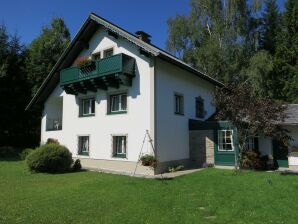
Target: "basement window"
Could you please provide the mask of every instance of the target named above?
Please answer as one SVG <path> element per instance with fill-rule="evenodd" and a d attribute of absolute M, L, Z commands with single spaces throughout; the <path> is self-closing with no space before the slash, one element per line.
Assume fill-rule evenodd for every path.
<path fill-rule="evenodd" d="M 233 143 L 233 139 L 232 134 L 233 136 L 233 130 L 219 130 L 218 133 L 218 151 L 234 151 Z"/>
<path fill-rule="evenodd" d="M 126 152 L 127 148 L 126 150 L 127 144 L 127 137 L 125 136 L 113 136 L 113 157 L 124 158 L 126 158 Z"/>
<path fill-rule="evenodd" d="M 90 116 L 94 116 L 95 114 L 95 98 L 89 98 L 87 99 L 81 99 L 80 106 L 80 116 L 83 117 Z"/>
<path fill-rule="evenodd" d="M 78 155 L 83 155 L 88 156 L 89 154 L 89 136 L 79 136 L 78 139 Z"/>

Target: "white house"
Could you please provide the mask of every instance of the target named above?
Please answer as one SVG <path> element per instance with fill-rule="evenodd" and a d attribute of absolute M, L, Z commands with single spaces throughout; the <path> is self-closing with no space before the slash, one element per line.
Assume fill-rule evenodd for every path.
<path fill-rule="evenodd" d="M 216 131 L 201 126 L 215 111 L 212 101 L 212 93 L 216 86 L 224 86 L 220 82 L 193 68 L 173 56 L 151 44 L 149 35 L 142 31 L 132 34 L 100 17 L 91 13 L 73 40 L 58 61 L 26 109 L 38 104 L 43 106 L 41 129 L 41 143 L 46 142 L 48 138 L 56 139 L 62 144 L 69 148 L 75 158 L 80 158 L 83 166 L 90 168 L 126 172 L 134 171 L 140 155 L 148 154 L 155 155 L 159 162 L 155 171 L 141 165 L 137 165 L 137 174 L 152 174 L 167 170 L 170 165 L 200 165 L 204 162 L 218 163 L 217 157 L 226 157 L 228 162 L 222 165 L 231 165 L 233 161 L 232 155 L 235 150 L 233 146 L 232 137 L 233 133 L 228 130 Z M 143 140 L 148 132 L 152 141 Z M 90 64 L 78 65 L 87 58 Z M 225 142 L 217 145 L 218 139 Z"/>

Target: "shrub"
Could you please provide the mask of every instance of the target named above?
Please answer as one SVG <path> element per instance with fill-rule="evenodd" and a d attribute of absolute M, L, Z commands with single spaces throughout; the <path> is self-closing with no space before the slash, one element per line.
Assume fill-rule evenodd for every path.
<path fill-rule="evenodd" d="M 143 156 L 140 158 L 140 162 L 141 161 L 143 166 L 148 166 L 155 167 L 157 166 L 157 162 L 158 162 L 155 156 L 151 155 L 147 155 L 149 154 Z"/>
<path fill-rule="evenodd" d="M 82 166 L 81 165 L 80 159 L 76 159 L 73 164 L 72 169 L 73 171 L 77 171 L 81 170 Z"/>
<path fill-rule="evenodd" d="M 0 147 L 0 158 L 9 158 L 16 157 L 18 154 L 15 149 L 16 148 L 14 148 L 10 146 L 4 146 Z"/>
<path fill-rule="evenodd" d="M 58 140 L 57 139 L 49 138 L 48 137 L 46 144 L 60 144 Z"/>
<path fill-rule="evenodd" d="M 40 172 L 46 172 L 51 173 L 60 172 L 64 172 L 70 169 L 72 162 L 72 155 L 66 147 L 61 145 L 55 144 L 46 144 L 41 146 L 35 150 L 27 156 L 26 161 L 28 166 L 31 171 Z"/>
<path fill-rule="evenodd" d="M 266 163 L 263 158 L 261 160 L 260 154 L 258 150 L 247 150 L 242 152 L 240 163 L 241 168 L 246 169 L 251 169 L 258 170 L 265 169 L 266 165 Z"/>
<path fill-rule="evenodd" d="M 27 148 L 25 149 L 21 152 L 20 156 L 22 160 L 25 160 L 28 155 L 34 151 L 35 150 L 31 148 Z"/>

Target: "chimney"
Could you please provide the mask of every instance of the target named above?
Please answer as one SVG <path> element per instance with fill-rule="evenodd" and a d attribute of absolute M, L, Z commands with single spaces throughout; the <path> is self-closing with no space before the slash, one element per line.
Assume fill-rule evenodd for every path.
<path fill-rule="evenodd" d="M 138 31 L 134 33 L 136 34 L 136 36 L 141 40 L 145 42 L 150 43 L 151 41 L 151 35 L 150 35 L 147 33 L 143 31 Z"/>

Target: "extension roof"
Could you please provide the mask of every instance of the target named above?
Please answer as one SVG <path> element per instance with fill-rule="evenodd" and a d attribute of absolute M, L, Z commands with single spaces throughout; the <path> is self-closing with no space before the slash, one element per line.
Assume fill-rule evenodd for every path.
<path fill-rule="evenodd" d="M 44 102 L 58 84 L 59 82 L 59 72 L 63 69 L 71 66 L 73 62 L 81 51 L 86 48 L 88 48 L 88 43 L 92 36 L 97 31 L 99 27 L 103 27 L 112 33 L 126 39 L 130 42 L 136 45 L 141 49 L 147 53 L 176 65 L 217 86 L 223 86 L 223 83 L 222 83 L 200 71 L 195 69 L 186 63 L 174 56 L 161 49 L 150 43 L 143 41 L 133 34 L 123 29 L 99 16 L 91 12 L 88 17 L 76 35 L 67 48 L 63 53 L 36 93 L 27 106 L 25 110 L 29 110 L 33 105 Z"/>

